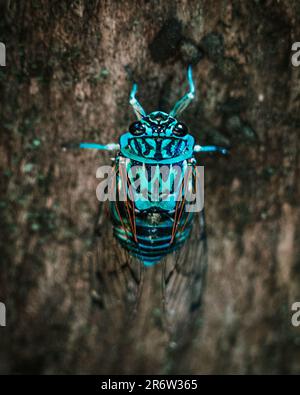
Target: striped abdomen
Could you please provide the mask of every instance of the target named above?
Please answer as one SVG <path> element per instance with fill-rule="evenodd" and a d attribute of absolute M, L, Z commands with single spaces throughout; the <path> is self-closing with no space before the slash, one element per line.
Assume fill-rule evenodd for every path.
<path fill-rule="evenodd" d="M 183 209 L 180 217 L 176 222 L 175 214 L 176 212 L 172 213 L 152 210 L 153 209 L 142 212 L 135 212 L 134 217 L 129 212 L 134 208 L 130 208 L 128 203 L 122 202 L 117 203 L 111 203 L 110 208 L 115 236 L 123 248 L 127 250 L 130 254 L 135 256 L 141 260 L 144 264 L 149 266 L 158 262 L 166 255 L 180 248 L 188 237 L 190 233 L 193 219 L 193 213 L 188 213 Z M 177 212 L 177 216 L 180 214 Z"/>

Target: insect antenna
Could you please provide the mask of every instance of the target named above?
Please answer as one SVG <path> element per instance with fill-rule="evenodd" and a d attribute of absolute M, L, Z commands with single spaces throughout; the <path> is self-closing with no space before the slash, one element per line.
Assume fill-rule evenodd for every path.
<path fill-rule="evenodd" d="M 192 76 L 192 68 L 190 64 L 188 67 L 187 73 L 187 77 L 189 85 L 189 92 L 184 95 L 180 100 L 178 100 L 173 108 L 170 113 L 170 117 L 171 116 L 176 118 L 180 113 L 182 113 L 185 109 L 195 97 L 195 88 Z"/>
<path fill-rule="evenodd" d="M 129 102 L 133 109 L 138 119 L 140 119 L 145 116 L 146 116 L 146 112 L 145 111 L 139 102 L 136 98 L 137 89 L 137 85 L 138 84 L 134 83 L 131 91 L 130 96 Z"/>

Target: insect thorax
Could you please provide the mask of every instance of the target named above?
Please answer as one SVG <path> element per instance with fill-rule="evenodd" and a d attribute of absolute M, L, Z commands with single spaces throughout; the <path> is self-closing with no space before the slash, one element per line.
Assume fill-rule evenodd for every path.
<path fill-rule="evenodd" d="M 183 131 L 183 124 L 167 114 L 160 111 L 156 111 L 144 117 L 139 121 L 132 124 L 128 131 L 121 136 L 120 141 L 120 146 L 121 154 L 125 157 L 145 163 L 151 163 L 170 164 L 180 162 L 193 156 L 194 139 L 191 135 L 187 133 L 187 129 Z"/>

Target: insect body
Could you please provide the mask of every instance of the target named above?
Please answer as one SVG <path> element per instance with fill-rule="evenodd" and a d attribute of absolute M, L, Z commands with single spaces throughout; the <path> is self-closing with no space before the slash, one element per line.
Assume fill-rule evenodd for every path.
<path fill-rule="evenodd" d="M 196 145 L 193 137 L 189 132 L 185 124 L 177 120 L 177 116 L 183 111 L 194 98 L 195 90 L 190 66 L 188 72 L 189 92 L 179 100 L 169 114 L 161 111 L 157 111 L 147 114 L 136 98 L 137 85 L 134 84 L 130 97 L 130 101 L 138 120 L 130 125 L 128 131 L 120 136 L 119 144 L 102 145 L 91 143 L 80 143 L 81 148 L 117 151 L 114 170 L 115 178 L 116 200 L 110 203 L 110 211 L 115 237 L 124 249 L 148 266 L 158 263 L 162 258 L 172 252 L 180 249 L 190 235 L 194 218 L 194 213 L 187 210 L 187 198 L 197 186 L 196 152 L 213 152 L 218 151 L 223 154 L 227 152 L 224 148 L 213 146 L 204 146 Z M 126 188 L 126 199 L 120 197 Z M 138 178 L 139 186 L 133 189 Z M 164 184 L 167 180 L 168 189 Z"/>
<path fill-rule="evenodd" d="M 162 257 L 179 248 L 186 240 L 190 232 L 193 215 L 185 210 L 183 182 L 183 175 L 194 165 L 193 154 L 194 138 L 188 134 L 185 126 L 173 117 L 165 113 L 158 111 L 145 116 L 139 121 L 132 124 L 129 128 L 129 132 L 122 135 L 120 141 L 120 152 L 117 157 L 116 171 L 119 179 L 124 179 L 122 165 L 126 168 L 128 176 L 127 182 L 131 185 L 135 182 L 131 170 L 133 166 L 141 171 L 141 188 L 145 187 L 146 194 L 139 200 L 136 191 L 132 191 L 133 197 L 130 202 L 111 202 L 111 211 L 115 235 L 123 247 L 136 256 L 146 265 L 151 265 L 160 261 Z M 170 188 L 164 189 L 164 177 L 166 182 Z M 153 188 L 157 182 L 156 197 Z"/>

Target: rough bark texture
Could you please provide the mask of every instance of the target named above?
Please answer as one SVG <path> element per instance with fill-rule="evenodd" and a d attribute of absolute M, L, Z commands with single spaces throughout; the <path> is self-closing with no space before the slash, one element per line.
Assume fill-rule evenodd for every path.
<path fill-rule="evenodd" d="M 1 243 L 0 298 L 7 306 L 7 328 L 0 328 L 0 371 L 11 373 L 300 373 L 300 330 L 291 326 L 291 304 L 300 299 L 300 276 L 299 149 L 300 69 L 290 66 L 291 43 L 300 39 L 300 10 L 298 1 L 204 1 L 200 0 L 146 1 L 39 1 L 30 0 L 1 2 L 1 38 L 7 49 L 7 66 L 1 68 Z M 61 145 L 66 141 L 97 141 L 102 143 L 115 141 L 134 118 L 128 103 L 132 75 L 139 83 L 139 97 L 146 110 L 162 109 L 168 111 L 186 89 L 185 70 L 188 63 L 194 64 L 197 99 L 182 116 L 199 142 L 232 145 L 231 155 L 228 159 L 210 157 L 202 160 L 206 166 L 205 198 L 209 264 L 201 329 L 192 334 L 192 342 L 179 356 L 161 324 L 160 268 L 156 266 L 147 270 L 139 312 L 130 332 L 121 332 L 122 322 L 110 326 L 91 298 L 91 276 L 87 264 L 98 203 L 95 197 L 97 165 L 109 162 L 109 156 L 86 152 L 62 152 Z"/>

